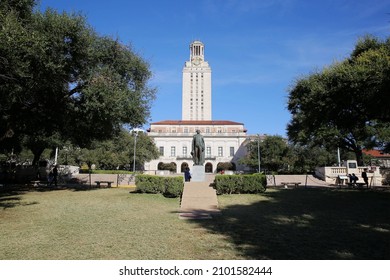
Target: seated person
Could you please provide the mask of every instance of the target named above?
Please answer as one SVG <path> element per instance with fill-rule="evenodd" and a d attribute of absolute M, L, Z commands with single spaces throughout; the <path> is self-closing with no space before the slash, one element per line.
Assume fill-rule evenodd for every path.
<path fill-rule="evenodd" d="M 351 174 L 353 175 L 349 174 L 350 182 L 350 183 L 355 185 L 357 182 L 359 178 L 353 173 Z"/>

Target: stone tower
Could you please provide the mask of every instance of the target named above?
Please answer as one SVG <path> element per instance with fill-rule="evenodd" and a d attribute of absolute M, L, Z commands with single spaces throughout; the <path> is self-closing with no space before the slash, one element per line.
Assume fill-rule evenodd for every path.
<path fill-rule="evenodd" d="M 190 45 L 190 60 L 185 62 L 185 65 L 183 69 L 182 94 L 182 120 L 212 120 L 211 107 L 211 69 L 207 61 L 204 60 L 204 44 L 199 41 L 193 41 Z"/>

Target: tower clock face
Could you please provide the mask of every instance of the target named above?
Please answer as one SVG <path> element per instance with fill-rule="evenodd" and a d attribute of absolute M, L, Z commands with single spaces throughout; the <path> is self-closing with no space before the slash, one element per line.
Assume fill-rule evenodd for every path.
<path fill-rule="evenodd" d="M 200 58 L 194 58 L 193 61 L 194 66 L 195 65 L 199 65 L 201 61 L 200 62 Z"/>

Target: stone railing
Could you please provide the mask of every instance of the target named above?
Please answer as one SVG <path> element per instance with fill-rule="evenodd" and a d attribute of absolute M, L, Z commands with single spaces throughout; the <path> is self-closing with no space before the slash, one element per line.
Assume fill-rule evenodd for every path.
<path fill-rule="evenodd" d="M 326 182 L 332 184 L 339 184 L 345 182 L 340 181 L 340 177 L 346 176 L 348 175 L 348 171 L 347 167 L 340 167 L 317 167 L 315 171 L 315 175 Z M 361 175 L 365 168 L 370 170 L 367 174 L 369 179 L 369 183 L 373 186 L 377 186 L 382 185 L 382 175 L 380 174 L 379 167 L 372 171 L 370 167 L 358 167 L 356 172 L 354 172 L 359 178 L 358 183 L 364 183 L 363 178 L 362 180 Z"/>

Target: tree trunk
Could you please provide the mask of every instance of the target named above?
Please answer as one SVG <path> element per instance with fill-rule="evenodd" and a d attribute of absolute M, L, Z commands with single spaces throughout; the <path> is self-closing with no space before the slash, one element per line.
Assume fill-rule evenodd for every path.
<path fill-rule="evenodd" d="M 358 166 L 364 166 L 363 156 L 362 149 L 359 147 L 357 147 L 354 151 L 355 153 Z"/>
<path fill-rule="evenodd" d="M 44 148 L 37 148 L 35 149 L 31 149 L 32 152 L 34 156 L 32 164 L 33 166 L 38 165 L 40 158 L 44 150 Z"/>

